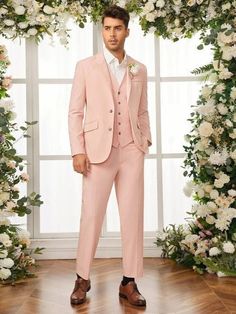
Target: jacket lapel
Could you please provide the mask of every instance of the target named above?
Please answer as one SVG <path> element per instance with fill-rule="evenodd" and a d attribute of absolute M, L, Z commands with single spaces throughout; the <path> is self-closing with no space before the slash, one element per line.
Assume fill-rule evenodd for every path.
<path fill-rule="evenodd" d="M 128 65 L 131 61 L 131 59 L 128 55 L 127 57 L 127 64 L 126 73 L 126 77 L 127 93 L 127 103 L 129 106 L 129 101 L 131 90 L 131 85 L 132 87 L 131 81 L 131 77 L 129 71 Z"/>

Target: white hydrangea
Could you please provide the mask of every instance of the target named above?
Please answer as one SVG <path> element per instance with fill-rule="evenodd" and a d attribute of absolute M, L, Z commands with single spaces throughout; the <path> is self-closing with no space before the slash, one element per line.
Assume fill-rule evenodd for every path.
<path fill-rule="evenodd" d="M 4 244 L 3 245 L 3 246 L 8 247 L 10 247 L 12 244 L 12 240 L 11 242 L 10 238 L 8 234 L 4 232 L 5 233 L 1 233 L 0 236 L 0 243 Z"/>
<path fill-rule="evenodd" d="M 0 278 L 1 280 L 5 280 L 11 276 L 11 272 L 10 269 L 5 268 L 1 268 L 0 271 Z"/>
<path fill-rule="evenodd" d="M 0 259 L 0 268 L 2 267 L 6 268 L 10 268 L 14 265 L 14 261 L 10 258 L 2 258 L 4 259 Z"/>
<path fill-rule="evenodd" d="M 220 249 L 216 247 L 212 247 L 211 249 L 210 247 L 209 254 L 211 256 L 216 256 L 220 254 L 221 254 L 221 253 Z"/>
<path fill-rule="evenodd" d="M 214 165 L 223 165 L 225 164 L 227 159 L 229 156 L 229 155 L 226 149 L 224 149 L 220 152 L 221 151 L 216 151 L 212 152 L 209 158 L 209 162 Z"/>
<path fill-rule="evenodd" d="M 223 248 L 224 252 L 232 254 L 235 252 L 235 247 L 233 243 L 229 241 L 223 243 Z"/>

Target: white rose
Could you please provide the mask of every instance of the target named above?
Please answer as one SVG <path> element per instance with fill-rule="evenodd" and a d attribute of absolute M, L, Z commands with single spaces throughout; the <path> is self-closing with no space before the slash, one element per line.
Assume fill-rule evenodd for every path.
<path fill-rule="evenodd" d="M 28 247 L 29 246 L 31 241 L 30 240 L 30 234 L 27 230 L 21 229 L 22 230 L 18 230 L 17 233 L 18 238 L 20 243 L 23 244 L 24 244 Z"/>
<path fill-rule="evenodd" d="M 207 201 L 207 206 L 212 209 L 216 209 L 217 207 L 215 203 L 211 201 L 209 201 L 208 203 Z"/>
<path fill-rule="evenodd" d="M 215 256 L 220 254 L 222 252 L 216 247 L 212 247 L 211 249 L 210 247 L 209 254 L 211 256 Z"/>
<path fill-rule="evenodd" d="M 5 24 L 8 26 L 11 26 L 15 24 L 16 23 L 12 20 L 8 19 L 4 19 L 3 22 Z"/>
<path fill-rule="evenodd" d="M 229 253 L 231 254 L 235 252 L 235 247 L 232 242 L 228 241 L 229 242 L 224 242 L 223 244 L 223 248 L 224 252 Z"/>
<path fill-rule="evenodd" d="M 163 6 L 164 8 L 165 2 L 164 0 L 159 0 L 157 1 L 156 2 L 156 7 L 162 8 Z"/>
<path fill-rule="evenodd" d="M 235 160 L 236 160 L 236 150 L 235 150 L 231 152 L 230 153 L 230 157 Z"/>
<path fill-rule="evenodd" d="M 231 3 L 227 3 L 222 5 L 222 9 L 223 11 L 227 10 L 231 8 Z"/>
<path fill-rule="evenodd" d="M 198 129 L 199 130 L 199 134 L 202 136 L 207 137 L 209 137 L 213 132 L 212 124 L 208 122 L 205 121 L 201 123 Z"/>
<path fill-rule="evenodd" d="M 7 250 L 0 250 L 0 258 L 6 258 L 8 254 Z"/>
<path fill-rule="evenodd" d="M 0 259 L 0 267 L 9 268 L 10 268 L 14 265 L 14 261 L 10 258 L 3 258 L 5 259 Z"/>
<path fill-rule="evenodd" d="M 217 105 L 217 108 L 220 114 L 223 115 L 227 114 L 228 112 L 228 108 L 223 104 L 221 103 Z"/>
<path fill-rule="evenodd" d="M 211 192 L 213 188 L 212 185 L 208 184 L 203 187 L 206 192 L 209 193 Z"/>
<path fill-rule="evenodd" d="M 232 196 L 232 197 L 236 196 L 236 190 L 230 189 L 232 190 L 228 190 L 228 195 Z"/>
<path fill-rule="evenodd" d="M 12 245 L 12 242 L 9 237 L 7 233 L 3 232 L 5 233 L 1 233 L 0 236 L 0 243 L 1 243 L 6 247 L 8 247 Z"/>
<path fill-rule="evenodd" d="M 33 36 L 37 34 L 37 29 L 33 28 L 31 28 L 26 32 L 31 36 Z"/>
<path fill-rule="evenodd" d="M 231 99 L 235 100 L 236 98 L 236 87 L 232 87 L 230 94 Z"/>
<path fill-rule="evenodd" d="M 20 22 L 19 21 L 18 26 L 20 29 L 24 29 L 27 28 L 28 24 L 27 22 Z"/>
<path fill-rule="evenodd" d="M 0 15 L 3 15 L 7 13 L 9 11 L 5 8 L 0 8 Z"/>
<path fill-rule="evenodd" d="M 147 13 L 146 16 L 146 20 L 150 22 L 154 22 L 155 20 L 156 14 L 155 16 L 154 12 L 149 12 L 151 13 Z"/>
<path fill-rule="evenodd" d="M 225 121 L 225 125 L 229 127 L 233 127 L 233 123 L 228 119 Z"/>
<path fill-rule="evenodd" d="M 214 189 L 214 191 L 213 189 L 210 193 L 210 197 L 213 199 L 215 199 L 219 197 L 219 192 L 218 191 Z"/>
<path fill-rule="evenodd" d="M 0 217 L 0 227 L 2 225 L 9 226 L 11 223 L 9 219 L 5 217 Z"/>
<path fill-rule="evenodd" d="M 25 12 L 25 7 L 20 5 L 15 8 L 15 13 L 18 15 L 23 15 Z"/>
<path fill-rule="evenodd" d="M 196 0 L 188 0 L 187 4 L 188 6 L 192 6 L 196 4 Z"/>
<path fill-rule="evenodd" d="M 11 195 L 7 192 L 3 192 L 1 193 L 0 194 L 0 200 L 2 200 L 4 202 L 9 200 L 10 196 Z"/>
<path fill-rule="evenodd" d="M 54 13 L 54 8 L 50 6 L 46 5 L 43 7 L 43 11 L 47 14 L 51 14 Z"/>
<path fill-rule="evenodd" d="M 0 278 L 1 280 L 5 280 L 9 277 L 11 276 L 11 271 L 10 270 L 5 268 L 1 268 L 0 271 Z"/>
<path fill-rule="evenodd" d="M 232 133 L 229 134 L 229 136 L 233 139 L 235 139 L 236 137 L 236 129 L 234 128 Z"/>
<path fill-rule="evenodd" d="M 206 222 L 209 224 L 214 224 L 216 219 L 215 218 L 215 217 L 211 215 L 207 215 L 206 218 Z"/>

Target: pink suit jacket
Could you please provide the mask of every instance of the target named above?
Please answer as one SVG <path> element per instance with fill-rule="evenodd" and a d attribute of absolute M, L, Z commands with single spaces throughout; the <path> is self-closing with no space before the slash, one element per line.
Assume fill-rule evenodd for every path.
<path fill-rule="evenodd" d="M 86 153 L 91 163 L 101 163 L 107 159 L 111 151 L 113 136 L 114 112 L 114 104 L 111 80 L 108 67 L 103 54 L 99 53 L 94 56 L 82 60 L 77 62 L 71 91 L 68 116 L 68 124 L 71 152 L 72 156 L 82 153 Z M 138 73 L 134 75 L 130 73 L 128 67 L 125 75 L 127 75 L 127 102 L 128 106 L 133 138 L 135 143 L 139 149 L 146 153 L 148 152 L 148 147 L 152 144 L 148 111 L 147 104 L 147 71 L 145 66 L 141 63 L 128 56 L 128 64 L 135 63 L 139 65 Z"/>

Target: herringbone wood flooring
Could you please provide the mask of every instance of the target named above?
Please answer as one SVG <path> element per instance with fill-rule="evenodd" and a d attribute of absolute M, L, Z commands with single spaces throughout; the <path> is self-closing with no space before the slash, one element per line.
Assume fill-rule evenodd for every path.
<path fill-rule="evenodd" d="M 118 289 L 120 282 L 122 273 L 121 269 L 121 259 L 95 259 L 93 265 L 91 275 L 91 283 L 92 287 L 87 296 L 87 300 L 85 304 L 74 306 L 70 306 L 69 297 L 74 286 L 75 274 L 75 260 L 51 260 L 39 261 L 40 267 L 36 270 L 38 278 L 29 279 L 16 284 L 15 286 L 0 286 L 0 314 L 68 314 L 77 313 L 100 314 L 138 314 L 142 313 L 149 314 L 223 314 L 229 313 L 236 314 L 236 278 L 228 277 L 219 278 L 214 275 L 206 274 L 202 276 L 185 267 L 176 264 L 172 261 L 159 258 L 144 258 L 144 269 L 145 273 L 144 277 L 136 280 L 140 291 L 145 297 L 147 301 L 147 305 L 146 309 L 132 307 L 124 300 L 118 298 Z"/>

